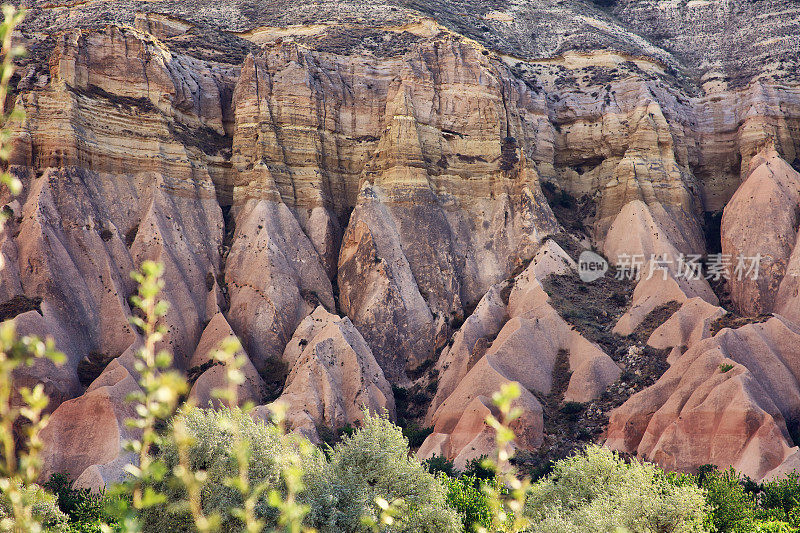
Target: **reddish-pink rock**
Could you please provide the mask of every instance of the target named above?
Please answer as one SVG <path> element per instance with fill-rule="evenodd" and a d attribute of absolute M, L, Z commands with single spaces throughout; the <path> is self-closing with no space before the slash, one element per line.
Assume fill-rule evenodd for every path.
<path fill-rule="evenodd" d="M 800 408 L 800 356 L 800 328 L 782 318 L 772 318 L 765 322 L 751 324 L 735 330 L 725 329 L 714 337 L 700 341 L 678 358 L 656 384 L 635 395 L 611 414 L 606 445 L 615 449 L 635 454 L 673 469 L 694 469 L 710 462 L 724 468 L 731 466 L 756 479 L 766 477 L 797 452 L 789 434 L 796 429 L 796 414 Z"/>

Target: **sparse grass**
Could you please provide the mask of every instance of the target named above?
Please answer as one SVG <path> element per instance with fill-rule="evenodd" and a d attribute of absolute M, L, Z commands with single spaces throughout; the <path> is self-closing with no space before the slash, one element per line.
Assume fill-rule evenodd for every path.
<path fill-rule="evenodd" d="M 592 283 L 583 283 L 576 273 L 550 276 L 544 280 L 543 286 L 549 297 L 551 304 L 567 322 L 571 324 L 587 339 L 600 345 L 607 353 L 612 354 L 621 343 L 620 338 L 612 333 L 611 329 L 630 304 L 634 286 L 631 280 L 616 280 L 610 271 L 606 276 Z"/>
<path fill-rule="evenodd" d="M 0 304 L 0 322 L 11 319 L 26 312 L 34 310 L 41 314 L 41 307 L 42 299 L 38 297 L 31 298 L 24 295 L 18 295 Z"/>
<path fill-rule="evenodd" d="M 771 318 L 771 314 L 760 315 L 752 317 L 744 317 L 731 312 L 729 312 L 719 318 L 710 325 L 710 333 L 713 336 L 726 328 L 737 329 L 747 325 L 761 323 L 765 322 Z"/>
<path fill-rule="evenodd" d="M 646 343 L 654 331 L 663 324 L 676 312 L 680 309 L 681 305 L 678 301 L 671 301 L 657 307 L 647 315 L 637 327 L 632 335 L 638 342 Z"/>

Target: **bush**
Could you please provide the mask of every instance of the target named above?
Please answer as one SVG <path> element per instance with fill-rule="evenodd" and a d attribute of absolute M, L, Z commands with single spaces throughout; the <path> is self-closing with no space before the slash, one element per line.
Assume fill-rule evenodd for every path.
<path fill-rule="evenodd" d="M 754 521 L 756 509 L 756 502 L 754 496 L 746 492 L 739 476 L 732 468 L 724 472 L 719 472 L 713 468 L 701 467 L 699 481 L 702 488 L 706 490 L 706 498 L 710 508 L 710 520 L 716 531 L 735 533 L 741 533 L 754 531 L 755 525 Z"/>
<path fill-rule="evenodd" d="M 476 477 L 465 476 L 457 479 L 449 478 L 442 479 L 447 485 L 447 503 L 460 514 L 464 526 L 464 530 L 468 532 L 477 532 L 479 526 L 488 529 L 491 524 L 492 512 L 486 494 L 479 489 L 480 482 Z"/>
<path fill-rule="evenodd" d="M 492 461 L 488 460 L 488 456 L 482 454 L 482 456 L 472 459 L 467 465 L 463 475 L 468 477 L 472 477 L 479 481 L 489 481 L 495 479 L 497 475 L 497 470 Z"/>
<path fill-rule="evenodd" d="M 50 479 L 42 486 L 48 491 L 54 495 L 59 508 L 69 519 L 69 531 L 76 533 L 100 533 L 102 524 L 114 525 L 114 521 L 105 511 L 108 501 L 104 495 L 93 494 L 87 489 L 75 489 L 72 482 L 66 474 L 58 473 L 52 475 Z"/>
<path fill-rule="evenodd" d="M 460 477 L 461 473 L 456 469 L 453 462 L 444 457 L 434 455 L 430 458 L 423 461 L 423 464 L 428 472 L 435 475 L 441 473 L 452 478 Z"/>
<path fill-rule="evenodd" d="M 575 415 L 581 413 L 585 408 L 585 404 L 578 402 L 570 401 L 565 403 L 560 409 L 560 413 L 567 415 Z"/>
<path fill-rule="evenodd" d="M 780 511 L 784 520 L 788 521 L 791 513 L 800 506 L 800 475 L 793 471 L 784 478 L 768 482 L 763 483 L 761 487 L 760 500 L 761 508 Z M 799 527 L 800 523 L 792 525 Z"/>
<path fill-rule="evenodd" d="M 68 524 L 68 517 L 58 508 L 56 497 L 46 492 L 41 486 L 34 484 L 28 485 L 24 487 L 18 484 L 17 487 L 25 506 L 30 509 L 34 519 L 44 527 L 47 531 L 56 532 L 65 532 L 69 531 Z M 4 492 L 0 492 L 0 520 L 13 517 L 13 513 L 11 504 Z"/>
<path fill-rule="evenodd" d="M 283 436 L 275 426 L 254 421 L 250 416 L 238 409 L 223 408 L 218 410 L 208 409 L 192 409 L 186 412 L 181 412 L 175 417 L 184 423 L 192 440 L 187 451 L 191 471 L 205 471 L 206 477 L 201 490 L 203 511 L 207 514 L 219 513 L 221 520 L 221 530 L 227 532 L 240 531 L 243 525 L 239 518 L 231 514 L 231 509 L 243 507 L 242 493 L 225 481 L 235 475 L 238 470 L 235 445 L 235 431 L 248 449 L 249 463 L 248 476 L 251 486 L 264 484 L 270 488 L 282 489 L 282 472 L 281 457 L 293 447 L 294 436 Z M 169 475 L 155 489 L 166 494 L 171 505 L 159 505 L 144 510 L 142 514 L 144 532 L 151 531 L 155 533 L 194 531 L 194 522 L 188 509 L 174 504 L 187 500 L 185 487 L 173 475 Z M 168 439 L 158 454 L 169 473 L 179 464 L 179 450 L 173 439 Z M 278 512 L 268 504 L 268 495 L 266 491 L 257 503 L 255 511 L 258 518 L 265 520 L 273 525 Z M 310 463 L 314 457 L 305 457 Z"/>
<path fill-rule="evenodd" d="M 393 524 L 383 531 L 425 533 L 445 533 L 462 531 L 459 515 L 447 505 L 447 489 L 443 481 L 430 474 L 418 460 L 409 454 L 409 446 L 400 429 L 384 418 L 367 414 L 362 427 L 351 436 L 347 436 L 330 451 L 330 461 L 317 461 L 314 468 L 306 472 L 306 492 L 302 499 L 311 506 L 308 523 L 323 533 L 369 531 L 361 517 L 377 521 L 379 517 L 375 502 L 378 497 L 394 504 L 396 516 Z"/>
<path fill-rule="evenodd" d="M 417 450 L 433 432 L 433 428 L 430 427 L 426 428 L 421 428 L 415 424 L 410 424 L 402 429 L 403 435 L 409 442 L 410 447 Z"/>
<path fill-rule="evenodd" d="M 621 528 L 634 532 L 683 533 L 707 531 L 704 525 L 707 509 L 702 490 L 693 485 L 672 483 L 659 468 L 651 464 L 635 462 L 627 464 L 615 453 L 597 446 L 589 446 L 582 453 L 555 463 L 551 474 L 532 486 L 525 509 L 532 522 L 530 532 L 557 533 L 606 533 Z"/>
<path fill-rule="evenodd" d="M 772 521 L 756 524 L 754 531 L 756 533 L 797 533 L 798 529 L 785 522 L 779 521 Z"/>

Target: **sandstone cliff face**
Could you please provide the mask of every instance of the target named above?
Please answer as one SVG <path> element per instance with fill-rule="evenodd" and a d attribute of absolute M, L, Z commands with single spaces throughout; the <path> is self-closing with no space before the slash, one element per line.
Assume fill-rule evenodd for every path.
<path fill-rule="evenodd" d="M 791 367 L 797 354 L 799 243 L 800 82 L 797 78 L 796 12 L 788 0 L 706 2 L 614 1 L 607 8 L 582 0 L 396 3 L 392 1 L 248 2 L 244 0 L 72 3 L 26 0 L 30 13 L 18 37 L 32 52 L 21 64 L 13 96 L 28 116 L 16 133 L 11 169 L 25 183 L 22 197 L 1 199 L 15 215 L 0 237 L 0 302 L 23 332 L 54 336 L 70 362 L 58 370 L 47 364 L 19 371 L 14 384 L 45 383 L 58 419 L 46 441 L 54 470 L 65 468 L 94 487 L 113 477 L 121 412 L 108 374 L 128 369 L 139 338 L 128 322 L 133 285 L 127 274 L 148 258 L 166 264 L 167 339 L 177 367 L 197 377 L 192 394 L 205 403 L 225 370 L 208 364 L 209 346 L 231 332 L 241 338 L 250 364 L 241 395 L 263 406 L 280 396 L 289 402 L 295 428 L 313 436 L 318 426 L 356 423 L 362 406 L 395 412 L 391 385 L 431 389 L 415 418 L 435 429 L 422 454 L 444 454 L 462 464 L 493 446 L 484 421 L 493 391 L 508 380 L 524 384 L 520 447 L 535 450 L 549 427 L 541 403 L 564 380 L 564 399 L 599 406 L 628 380 L 622 353 L 651 325 L 650 347 L 668 351 L 672 368 L 654 386 L 634 396 L 611 417 L 609 443 L 680 469 L 713 460 L 765 476 L 795 453 L 787 431 L 789 405 L 769 404 L 783 386 L 723 339 L 734 335 L 754 351 L 767 350 Z M 686 283 L 675 270 L 638 283 L 628 305 L 599 336 L 590 336 L 544 292 L 546 276 L 573 271 L 579 248 L 593 245 L 614 263 L 627 254 L 703 254 L 720 244 L 704 215 L 723 212 L 721 248 L 725 254 L 766 255 L 762 280 L 729 284 L 739 314 L 777 313 L 768 323 L 715 333 L 723 302 L 704 279 Z M 735 427 L 709 433 L 709 446 L 756 435 L 774 453 L 759 463 L 747 446 L 708 455 L 680 443 L 680 414 L 685 407 L 702 422 L 721 415 L 728 393 L 736 402 Z M 83 432 L 65 419 L 77 406 L 100 406 L 109 413 L 102 432 Z M 675 380 L 694 363 L 710 399 L 694 410 L 678 400 L 692 385 Z M 712 352 L 737 361 L 735 374 L 716 376 Z M 652 317 L 677 302 L 681 308 L 657 329 Z M 110 365 L 86 371 L 85 362 L 114 360 Z M 318 332 L 309 325 L 315 315 L 327 325 Z M 606 343 L 613 325 L 621 346 Z"/>

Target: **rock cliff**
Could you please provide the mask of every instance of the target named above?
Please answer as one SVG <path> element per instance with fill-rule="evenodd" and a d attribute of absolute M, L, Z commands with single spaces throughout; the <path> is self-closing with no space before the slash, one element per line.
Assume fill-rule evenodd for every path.
<path fill-rule="evenodd" d="M 797 392 L 800 247 L 800 150 L 799 7 L 792 0 L 703 0 L 385 1 L 109 0 L 70 1 L 24 0 L 29 14 L 16 37 L 31 53 L 21 60 L 11 96 L 27 117 L 15 132 L 11 169 L 25 184 L 21 197 L 0 199 L 13 216 L 0 238 L 0 307 L 22 332 L 52 336 L 69 361 L 61 369 L 44 364 L 19 371 L 14 384 L 44 382 L 55 417 L 46 439 L 47 471 L 66 470 L 95 488 L 114 476 L 125 412 L 120 400 L 139 335 L 128 323 L 133 286 L 128 273 L 148 258 L 165 263 L 166 339 L 178 367 L 194 378 L 193 396 L 205 402 L 225 372 L 208 361 L 210 346 L 230 332 L 241 338 L 249 363 L 240 395 L 264 407 L 279 397 L 289 403 L 293 427 L 310 435 L 358 422 L 362 405 L 433 429 L 420 454 L 444 454 L 462 464 L 492 447 L 491 433 L 483 424 L 493 390 L 508 380 L 524 385 L 518 445 L 532 455 L 556 442 L 596 439 L 678 469 L 711 461 L 764 477 L 796 460 L 794 406 L 782 395 Z M 652 276 L 635 284 L 573 286 L 575 294 L 554 294 L 547 279 L 573 280 L 582 248 L 599 250 L 618 268 L 632 255 L 642 255 Z M 715 252 L 733 256 L 764 255 L 760 280 L 686 280 L 676 265 L 658 270 L 652 256 L 701 256 Z M 582 405 L 578 425 L 559 425 L 564 402 Z M 90 433 L 79 424 L 91 424 L 83 405 L 95 406 L 105 419 Z M 570 299 L 598 302 L 596 310 L 565 306 Z M 723 416 L 731 427 L 705 428 Z M 730 359 L 731 373 L 714 369 Z"/>

